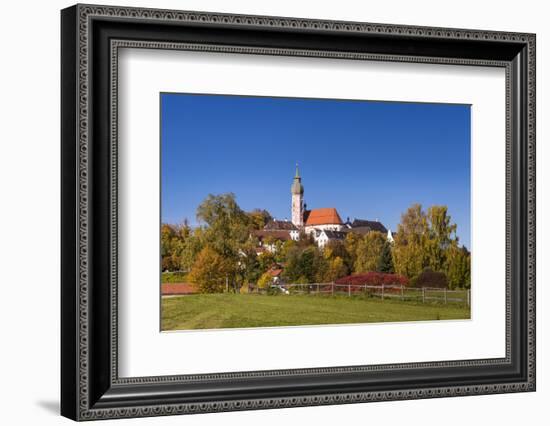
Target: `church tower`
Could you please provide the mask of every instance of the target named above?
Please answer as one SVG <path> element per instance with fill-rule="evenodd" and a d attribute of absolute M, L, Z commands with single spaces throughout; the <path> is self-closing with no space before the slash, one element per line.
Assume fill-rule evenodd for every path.
<path fill-rule="evenodd" d="M 299 174 L 298 165 L 296 165 L 296 171 L 291 188 L 292 200 L 292 205 L 291 212 L 292 222 L 296 227 L 301 228 L 303 227 L 304 210 L 304 206 L 303 197 L 304 190 L 303 186 L 301 182 L 301 178 Z"/>

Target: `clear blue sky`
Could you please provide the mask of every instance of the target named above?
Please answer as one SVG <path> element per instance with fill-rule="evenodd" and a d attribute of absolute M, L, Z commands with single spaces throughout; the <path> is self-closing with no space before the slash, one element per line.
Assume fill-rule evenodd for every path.
<path fill-rule="evenodd" d="M 165 94 L 161 95 L 161 201 L 162 223 L 181 223 L 185 217 L 196 226 L 195 209 L 208 194 L 235 193 L 239 204 L 245 211 L 263 207 L 278 219 L 290 218 L 291 195 L 290 188 L 295 170 L 295 163 L 299 163 L 307 208 L 336 207 L 342 218 L 379 219 L 388 229 L 396 230 L 402 213 L 413 203 L 421 203 L 424 208 L 436 204 L 447 205 L 453 221 L 457 223 L 460 242 L 470 248 L 470 106 L 463 105 L 230 96 L 218 95 Z"/>

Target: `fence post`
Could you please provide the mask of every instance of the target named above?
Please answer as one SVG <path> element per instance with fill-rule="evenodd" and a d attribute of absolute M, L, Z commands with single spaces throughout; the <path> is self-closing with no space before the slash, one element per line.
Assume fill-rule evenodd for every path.
<path fill-rule="evenodd" d="M 384 284 L 382 284 L 381 293 L 381 299 L 384 300 Z"/>
<path fill-rule="evenodd" d="M 351 284 L 348 284 L 348 297 L 352 296 L 351 295 Z"/>
<path fill-rule="evenodd" d="M 422 287 L 422 302 L 425 303 L 425 287 Z"/>
<path fill-rule="evenodd" d="M 468 289 L 467 292 L 467 304 L 469 308 L 470 306 L 470 289 Z"/>
<path fill-rule="evenodd" d="M 334 293 L 334 282 L 332 282 L 331 285 L 331 294 L 333 297 Z"/>
<path fill-rule="evenodd" d="M 320 284 L 317 284 L 317 294 L 320 294 Z"/>
<path fill-rule="evenodd" d="M 444 288 L 444 303 L 447 304 L 447 290 L 448 289 Z"/>
<path fill-rule="evenodd" d="M 401 286 L 401 290 L 400 288 L 401 292 L 401 300 L 404 301 L 404 289 L 402 284 Z"/>

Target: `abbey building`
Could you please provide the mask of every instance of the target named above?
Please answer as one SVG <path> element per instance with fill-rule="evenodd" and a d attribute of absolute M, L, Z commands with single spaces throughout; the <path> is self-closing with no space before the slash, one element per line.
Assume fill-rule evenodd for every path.
<path fill-rule="evenodd" d="M 380 232 L 386 234 L 389 241 L 393 241 L 393 234 L 381 222 L 374 220 L 355 219 L 351 222 L 349 218 L 344 223 L 336 208 L 332 207 L 319 208 L 308 210 L 304 200 L 304 187 L 297 166 L 291 187 L 291 221 L 285 220 L 273 220 L 266 224 L 263 230 L 256 232 L 261 248 L 273 250 L 273 244 L 264 244 L 265 240 L 271 241 L 278 240 L 283 241 L 291 239 L 298 240 L 302 232 L 313 237 L 318 246 L 322 248 L 331 241 L 343 241 L 348 233 L 351 232 L 363 235 L 373 231 Z"/>

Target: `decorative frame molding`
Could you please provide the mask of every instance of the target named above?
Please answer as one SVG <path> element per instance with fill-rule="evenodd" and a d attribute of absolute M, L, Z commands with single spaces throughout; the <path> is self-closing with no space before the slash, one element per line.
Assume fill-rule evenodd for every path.
<path fill-rule="evenodd" d="M 62 11 L 62 336 L 62 414 L 76 420 L 81 420 L 347 403 L 527 391 L 535 391 L 535 36 L 531 34 L 255 16 L 80 5 Z M 119 378 L 117 364 L 117 125 L 118 49 L 123 47 L 206 51 L 284 56 L 308 56 L 338 59 L 431 63 L 503 67 L 506 71 L 506 204 L 506 358 L 498 359 L 344 367 L 178 376 Z M 324 37 L 337 49 L 303 46 L 301 36 L 310 32 Z M 416 386 L 403 378 L 410 372 L 429 373 L 434 386 Z M 233 37 L 227 44 L 213 42 L 205 32 L 208 28 L 222 29 Z M 270 45 L 253 45 L 247 32 L 276 34 Z M 467 385 L 452 384 L 481 368 L 491 372 L 491 377 L 474 379 Z M 248 383 L 238 392 L 223 391 L 223 386 L 236 379 Z M 376 385 L 381 373 L 392 376 L 393 382 Z M 399 51 L 400 46 L 414 47 L 418 54 L 410 55 Z M 336 378 L 350 382 L 334 391 Z M 302 380 L 314 382 L 303 390 L 298 389 Z M 139 37 L 144 33 L 155 34 L 156 41 Z M 268 397 L 254 397 L 259 388 Z M 140 29 L 127 29 L 130 23 L 139 24 Z M 173 28 L 180 28 L 182 34 L 175 36 Z M 196 388 L 196 394 L 189 393 L 189 386 Z M 389 42 L 402 45 L 389 48 Z M 500 377 L 491 370 L 502 370 Z M 358 50 L 359 42 L 367 44 Z"/>

